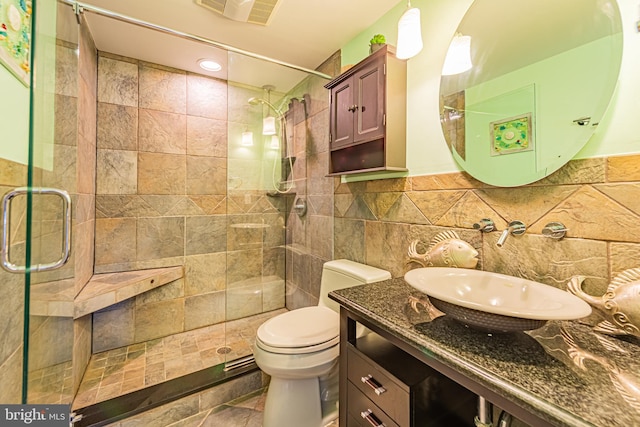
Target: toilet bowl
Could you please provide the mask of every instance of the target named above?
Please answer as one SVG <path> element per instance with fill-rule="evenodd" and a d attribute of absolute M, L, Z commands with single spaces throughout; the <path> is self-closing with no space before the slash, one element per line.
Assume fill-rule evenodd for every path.
<path fill-rule="evenodd" d="M 328 293 L 334 290 L 389 279 L 391 274 L 384 270 L 347 260 L 336 260 L 325 263 L 323 268 L 320 293 L 321 297 L 318 306 L 300 308 L 271 318 L 258 328 L 254 349 L 255 362 L 271 379 L 264 408 L 263 427 L 289 426 L 304 427 L 320 427 L 338 417 L 338 406 L 339 305 L 328 298 Z"/>

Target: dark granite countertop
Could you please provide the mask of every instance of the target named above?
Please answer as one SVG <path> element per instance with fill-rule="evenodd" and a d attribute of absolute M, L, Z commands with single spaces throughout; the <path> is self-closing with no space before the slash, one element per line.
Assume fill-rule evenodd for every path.
<path fill-rule="evenodd" d="M 425 299 L 425 295 L 411 287 L 401 278 L 331 292 L 330 297 L 352 312 L 419 351 L 428 359 L 434 359 L 553 425 L 562 426 L 640 426 L 640 361 L 638 357 L 640 340 L 633 338 L 622 339 L 594 333 L 589 326 L 574 322 L 549 322 L 542 328 L 524 333 L 491 334 L 466 327 L 447 316 L 431 316 L 420 303 L 416 311 L 409 302 L 410 297 Z"/>

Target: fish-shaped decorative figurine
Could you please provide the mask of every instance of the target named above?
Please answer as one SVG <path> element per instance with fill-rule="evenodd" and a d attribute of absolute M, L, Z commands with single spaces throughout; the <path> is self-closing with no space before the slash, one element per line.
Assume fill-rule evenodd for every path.
<path fill-rule="evenodd" d="M 417 253 L 418 240 L 414 240 L 410 245 L 408 253 L 411 262 L 415 262 L 425 267 L 442 267 L 475 268 L 478 262 L 478 251 L 465 241 L 461 240 L 455 231 L 450 230 L 439 233 L 431 240 L 430 245 L 424 254 Z"/>
<path fill-rule="evenodd" d="M 606 320 L 593 327 L 594 331 L 612 335 L 629 335 L 640 337 L 640 268 L 632 268 L 624 271 L 614 278 L 604 295 L 600 297 L 591 296 L 582 290 L 582 282 L 586 280 L 584 276 L 573 276 L 568 283 L 568 291 L 582 299 L 598 310 Z"/>
<path fill-rule="evenodd" d="M 596 355 L 578 346 L 572 336 L 565 330 L 561 328 L 561 335 L 564 341 L 568 346 L 567 351 L 574 364 L 584 371 L 589 371 L 584 361 L 589 360 L 601 365 L 608 374 L 610 379 L 616 390 L 626 402 L 637 411 L 640 411 L 640 383 L 637 376 L 632 372 L 627 372 L 619 367 L 612 361 L 605 357 Z"/>

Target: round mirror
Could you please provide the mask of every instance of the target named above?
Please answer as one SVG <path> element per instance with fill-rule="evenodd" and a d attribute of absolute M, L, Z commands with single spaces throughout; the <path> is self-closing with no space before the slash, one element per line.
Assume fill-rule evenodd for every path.
<path fill-rule="evenodd" d="M 475 0 L 460 23 L 447 54 L 440 85 L 440 110 L 443 133 L 456 162 L 473 177 L 488 184 L 507 187 L 522 185 L 536 181 L 554 172 L 575 156 L 591 137 L 604 113 L 616 86 L 622 55 L 622 24 L 616 0 Z"/>

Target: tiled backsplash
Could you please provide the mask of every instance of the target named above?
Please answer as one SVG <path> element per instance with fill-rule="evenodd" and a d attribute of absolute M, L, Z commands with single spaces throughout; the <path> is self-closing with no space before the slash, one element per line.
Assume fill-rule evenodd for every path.
<path fill-rule="evenodd" d="M 426 244 L 440 231 L 453 229 L 480 252 L 480 269 L 528 278 L 564 289 L 571 276 L 579 274 L 587 277 L 584 290 L 594 295 L 602 295 L 613 277 L 627 268 L 640 267 L 640 155 L 574 160 L 550 176 L 533 184 L 512 188 L 497 188 L 478 182 L 465 173 L 457 173 L 340 184 L 335 193 L 335 258 L 347 258 L 387 269 L 397 278 L 416 265 L 407 265 L 407 250 L 411 240 L 418 239 Z M 492 218 L 498 230 L 504 230 L 508 222 L 519 219 L 529 227 L 523 236 L 510 236 L 501 249 L 495 244 L 501 232 L 482 233 L 473 229 L 473 224 L 483 218 Z M 556 240 L 543 236 L 540 231 L 548 222 L 560 221 L 569 229 L 564 239 Z"/>

